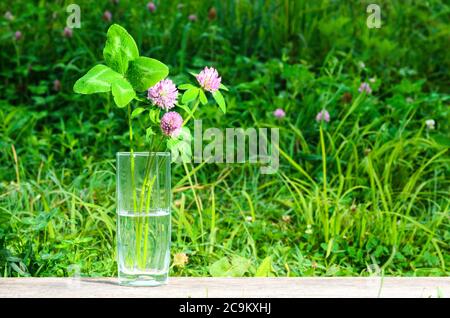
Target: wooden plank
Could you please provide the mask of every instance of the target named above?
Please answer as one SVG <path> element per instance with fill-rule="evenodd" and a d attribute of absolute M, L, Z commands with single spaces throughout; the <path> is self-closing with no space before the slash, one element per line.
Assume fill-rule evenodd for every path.
<path fill-rule="evenodd" d="M 240 278 L 187 278 L 175 277 L 170 279 L 167 285 L 156 287 L 126 287 L 117 285 L 117 279 L 111 278 L 0 278 L 0 297 L 80 297 L 84 298 L 101 297 L 177 297 L 181 298 L 194 297 L 216 297 L 233 298 L 288 297 L 299 298 L 310 297 L 333 298 L 356 297 L 449 297 L 450 293 L 450 277 L 397 278 L 393 277 L 357 278 Z"/>

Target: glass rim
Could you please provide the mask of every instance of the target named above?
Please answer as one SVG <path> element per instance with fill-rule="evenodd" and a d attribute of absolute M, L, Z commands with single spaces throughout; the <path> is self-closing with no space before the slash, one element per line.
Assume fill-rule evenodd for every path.
<path fill-rule="evenodd" d="M 133 152 L 133 155 L 136 156 L 147 156 L 151 155 L 160 156 L 170 156 L 171 154 L 171 152 Z M 116 152 L 116 156 L 130 156 L 131 154 L 131 152 Z"/>

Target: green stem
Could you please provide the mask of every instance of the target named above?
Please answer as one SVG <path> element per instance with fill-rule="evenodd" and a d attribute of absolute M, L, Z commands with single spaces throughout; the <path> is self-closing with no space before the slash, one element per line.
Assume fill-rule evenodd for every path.
<path fill-rule="evenodd" d="M 164 160 L 157 160 L 156 167 L 156 173 L 152 179 L 149 183 L 148 192 L 147 190 L 146 207 L 146 211 L 149 211 L 150 207 L 150 203 L 152 192 L 153 186 L 156 181 L 159 174 L 160 169 Z M 144 250 L 143 260 L 146 260 L 147 256 L 148 248 L 147 249 L 148 244 L 149 228 L 147 222 L 148 222 L 148 218 L 147 218 L 144 223 L 144 245 L 143 252 Z M 163 139 L 161 139 L 157 147 L 156 146 L 156 150 L 157 152 L 160 146 L 163 141 Z M 154 240 L 156 240 L 154 233 L 151 233 Z M 156 159 L 158 159 L 157 155 L 156 157 L 155 155 Z M 158 200 L 160 199 L 159 197 Z"/>
<path fill-rule="evenodd" d="M 129 131 L 130 143 L 130 159 L 131 181 L 132 192 L 133 208 L 133 213 L 140 213 L 137 210 L 137 198 L 136 194 L 135 173 L 135 163 L 133 145 L 133 135 L 132 124 L 131 111 L 131 107 L 129 104 L 127 108 L 128 116 Z M 140 239 L 141 235 L 140 226 L 140 217 L 138 216 L 135 223 L 136 229 L 136 250 L 135 252 L 138 261 L 140 258 L 141 249 Z"/>
<path fill-rule="evenodd" d="M 201 239 L 203 243 L 204 235 L 203 219 L 202 210 L 202 206 L 199 198 L 196 193 L 189 169 L 184 161 L 183 164 L 186 174 L 188 177 L 189 184 L 191 188 L 194 197 L 194 201 L 196 202 L 197 209 L 199 216 L 200 227 L 201 235 Z"/>
<path fill-rule="evenodd" d="M 149 230 L 147 222 L 148 222 L 148 217 L 144 222 L 144 245 L 143 252 L 144 250 L 143 260 L 144 264 L 147 257 L 148 236 L 148 232 Z M 155 175 L 149 184 L 149 188 L 147 194 L 146 207 L 146 211 L 148 211 L 150 207 L 150 201 L 152 189 L 157 177 L 157 175 Z"/>
<path fill-rule="evenodd" d="M 150 203 L 151 195 L 156 176 L 149 182 L 150 171 L 153 164 L 154 157 L 157 157 L 151 155 L 155 138 L 153 138 L 149 149 L 149 155 L 147 161 L 144 179 L 141 191 L 140 198 L 139 209 L 144 215 L 142 215 L 142 220 L 139 216 L 139 232 L 138 241 L 142 240 L 140 235 L 143 233 L 143 255 L 139 254 L 139 258 L 138 261 L 141 267 L 145 267 L 147 255 L 148 237 L 148 227 L 146 215 L 149 211 L 150 207 Z M 158 150 L 163 140 L 161 139 L 155 149 Z M 146 195 L 145 206 L 145 211 L 144 208 L 144 199 Z M 140 242 L 139 245 L 140 248 Z"/>
<path fill-rule="evenodd" d="M 184 121 L 183 124 L 184 127 L 187 123 L 192 117 L 199 105 L 200 101 L 199 97 L 197 97 L 196 101 L 193 108 L 192 109 L 191 113 L 188 116 Z"/>
<path fill-rule="evenodd" d="M 152 138 L 149 149 L 149 155 L 147 161 L 144 179 L 143 184 L 141 191 L 140 198 L 140 202 L 139 207 L 140 205 L 140 211 L 142 211 L 144 200 L 146 186 L 148 179 L 149 172 L 151 164 L 151 154 L 155 138 Z"/>
<path fill-rule="evenodd" d="M 128 105 L 128 120 L 129 128 L 130 148 L 130 156 L 131 174 L 131 178 L 133 197 L 133 205 L 134 211 L 132 212 L 136 212 L 137 208 L 137 203 L 135 181 L 135 163 L 134 159 L 133 140 L 132 120 L 131 117 L 131 107 L 132 106 Z"/>
<path fill-rule="evenodd" d="M 214 184 L 211 188 L 211 215 L 210 234 L 210 244 L 209 253 L 212 254 L 213 252 L 215 241 L 216 232 L 215 225 L 216 216 L 215 209 L 215 192 Z"/>
<path fill-rule="evenodd" d="M 326 158 L 326 154 L 324 138 L 322 123 L 320 126 L 320 138 L 322 157 L 323 182 L 323 198 L 324 202 L 323 202 L 325 210 L 324 232 L 325 236 L 325 241 L 329 242 L 328 241 L 329 231 L 329 222 L 327 192 L 327 179 Z"/>

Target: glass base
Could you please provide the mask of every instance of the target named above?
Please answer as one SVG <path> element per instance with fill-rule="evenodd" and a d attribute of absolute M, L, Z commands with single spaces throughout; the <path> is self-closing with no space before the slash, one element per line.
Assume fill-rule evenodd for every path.
<path fill-rule="evenodd" d="M 167 284 L 168 278 L 168 274 L 145 274 L 141 273 L 137 274 L 128 274 L 123 272 L 119 274 L 119 285 L 125 286 L 144 287 L 154 287 L 162 285 Z"/>

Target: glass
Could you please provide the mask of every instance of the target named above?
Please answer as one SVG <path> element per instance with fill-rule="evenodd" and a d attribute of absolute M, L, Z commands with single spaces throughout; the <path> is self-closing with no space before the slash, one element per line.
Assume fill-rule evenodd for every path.
<path fill-rule="evenodd" d="M 171 224 L 170 206 L 171 202 L 171 193 L 170 152 L 135 152 L 132 157 L 130 152 L 118 152 L 116 169 L 117 223 L 118 275 L 120 284 L 134 286 L 157 286 L 167 282 L 170 258 Z"/>

